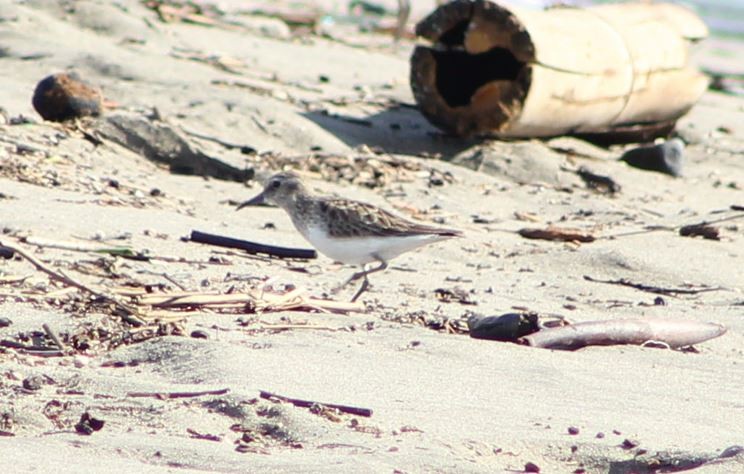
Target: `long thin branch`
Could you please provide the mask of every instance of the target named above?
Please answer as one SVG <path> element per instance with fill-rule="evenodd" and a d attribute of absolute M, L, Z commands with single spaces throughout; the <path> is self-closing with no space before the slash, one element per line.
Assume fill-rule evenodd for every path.
<path fill-rule="evenodd" d="M 50 268 L 28 253 L 18 245 L 10 245 L 4 242 L 0 242 L 0 245 L 11 250 L 28 261 L 39 270 L 45 273 L 52 278 L 66 285 L 74 287 L 91 294 L 112 304 L 124 312 L 126 316 L 122 316 L 128 323 L 139 326 L 143 324 L 144 322 L 138 310 L 126 304 L 111 296 L 94 289 L 67 276 Z"/>
<path fill-rule="evenodd" d="M 694 289 L 686 288 L 669 288 L 659 287 L 632 282 L 626 279 L 608 280 L 597 279 L 587 275 L 584 275 L 584 280 L 593 282 L 625 286 L 652 293 L 672 296 L 678 294 L 684 294 L 693 295 L 706 292 L 717 291 L 724 290 L 720 287 L 715 287 Z"/>
<path fill-rule="evenodd" d="M 265 391 L 261 390 L 260 393 L 260 397 L 268 400 L 275 399 L 293 404 L 295 406 L 309 408 L 317 404 L 336 409 L 342 412 L 352 414 L 359 416 L 370 417 L 373 413 L 371 409 L 362 408 L 350 406 L 312 401 L 291 398 Z"/>
<path fill-rule="evenodd" d="M 192 231 L 189 241 L 208 244 L 217 246 L 240 249 L 253 254 L 267 254 L 276 257 L 283 258 L 313 259 L 317 258 L 317 252 L 312 249 L 300 249 L 274 246 L 263 244 L 197 231 Z"/>
<path fill-rule="evenodd" d="M 190 398 L 208 395 L 222 395 L 229 392 L 229 388 L 222 389 L 188 392 L 130 392 L 126 394 L 129 397 L 152 398 L 165 399 Z"/>

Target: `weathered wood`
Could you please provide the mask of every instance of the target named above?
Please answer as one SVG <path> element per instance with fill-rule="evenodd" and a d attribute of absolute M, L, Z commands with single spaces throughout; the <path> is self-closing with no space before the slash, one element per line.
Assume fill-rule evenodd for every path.
<path fill-rule="evenodd" d="M 432 123 L 449 132 L 464 136 L 489 133 L 504 137 L 550 136 L 571 133 L 607 133 L 641 124 L 639 133 L 648 125 L 653 130 L 668 131 L 668 125 L 687 112 L 707 87 L 708 78 L 688 64 L 688 45 L 707 36 L 707 29 L 702 21 L 683 7 L 669 4 L 620 4 L 595 6 L 583 9 L 558 7 L 540 11 L 510 9 L 485 0 L 474 1 L 456 0 L 440 7 L 417 26 L 417 34 L 430 41 L 433 46 L 417 46 L 411 60 L 411 87 L 422 112 Z"/>
<path fill-rule="evenodd" d="M 649 342 L 659 342 L 667 345 L 672 348 L 684 347 L 705 341 L 720 336 L 726 332 L 726 328 L 718 324 L 693 321 L 672 320 L 648 318 L 649 319 L 632 319 L 609 321 L 592 321 L 543 330 L 521 338 L 520 342 L 528 346 L 552 349 L 574 350 L 591 345 L 606 345 L 629 344 L 639 345 Z"/>

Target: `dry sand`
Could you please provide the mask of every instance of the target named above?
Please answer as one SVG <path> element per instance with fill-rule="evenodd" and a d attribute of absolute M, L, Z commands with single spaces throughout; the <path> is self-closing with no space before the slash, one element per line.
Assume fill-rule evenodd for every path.
<path fill-rule="evenodd" d="M 185 334 L 150 338 L 110 350 L 94 344 L 87 354 L 44 359 L 4 348 L 0 354 L 0 430 L 13 435 L 0 438 L 1 464 L 14 472 L 519 472 L 530 461 L 546 472 L 645 472 L 657 462 L 692 466 L 744 441 L 744 221 L 721 223 L 722 241 L 686 238 L 664 230 L 576 245 L 522 239 L 514 230 L 553 223 L 606 236 L 641 230 L 647 225 L 676 226 L 734 215 L 729 205 L 744 205 L 744 99 L 708 92 L 678 126 L 689 141 L 683 179 L 634 169 L 614 160 L 623 149 L 602 150 L 573 139 L 520 143 L 466 142 L 441 135 L 416 112 L 407 83 L 410 42 L 393 47 L 388 36 L 356 33 L 355 28 L 339 26 L 336 40 L 309 35 L 286 39 L 282 23 L 232 12 L 235 28 L 164 22 L 139 2 L 11 1 L 0 9 L 0 103 L 9 117 L 28 116 L 34 123 L 0 125 L 0 181 L 2 226 L 7 234 L 82 242 L 125 235 L 110 243 L 203 263 L 146 262 L 26 245 L 37 258 L 81 281 L 106 288 L 134 284 L 224 291 L 272 278 L 272 286 L 295 285 L 316 296 L 326 293 L 354 270 L 323 259 L 307 262 L 255 259 L 180 240 L 194 230 L 295 247 L 306 246 L 280 209 L 258 208 L 236 212 L 230 203 L 252 197 L 258 186 L 175 174 L 114 143 L 96 146 L 72 128 L 43 122 L 30 106 L 34 86 L 43 76 L 72 67 L 124 110 L 157 109 L 196 149 L 240 168 L 250 166 L 263 176 L 283 161 L 276 157 L 252 158 L 208 140 L 193 138 L 186 130 L 285 156 L 306 156 L 314 146 L 362 169 L 374 150 L 385 150 L 377 159 L 392 163 L 376 187 L 331 172 L 326 159 L 306 172 L 314 188 L 372 202 L 466 231 L 466 237 L 433 245 L 398 258 L 386 273 L 374 275 L 364 313 L 337 315 L 291 311 L 244 315 L 203 311 L 174 326 Z M 580 321 L 654 317 L 716 322 L 729 328 L 726 335 L 699 345 L 695 353 L 626 346 L 560 352 L 479 340 L 433 328 L 445 322 L 458 329 L 470 312 L 487 315 L 524 309 Z M 30 277 L 0 285 L 2 316 L 13 320 L 0 339 L 40 330 L 45 322 L 65 338 L 89 331 L 94 342 L 124 328 L 114 315 L 79 292 L 45 296 L 61 289 L 24 260 L 1 261 L 2 276 Z M 373 409 L 371 418 L 322 413 L 257 399 L 260 389 L 298 398 Z M 585 281 L 584 275 L 669 287 L 721 287 L 698 295 L 664 296 L 665 305 L 653 305 L 657 295 L 631 288 Z M 571 170 L 583 165 L 617 180 L 623 190 L 612 198 L 587 189 Z M 132 392 L 177 392 L 229 389 L 227 394 L 166 400 L 126 396 Z M 744 454 L 707 463 L 696 472 L 743 472 Z M 73 428 L 85 411 L 105 422 L 104 428 L 86 437 Z M 438 301 L 434 290 L 460 287 L 476 305 Z M 332 329 L 260 330 L 258 324 L 310 324 Z M 708 65 L 726 61 L 703 49 L 697 56 Z M 23 389 L 23 380 L 41 376 L 38 390 Z M 188 338 L 193 329 L 205 331 L 209 339 Z M 420 158 L 439 153 L 444 161 Z"/>

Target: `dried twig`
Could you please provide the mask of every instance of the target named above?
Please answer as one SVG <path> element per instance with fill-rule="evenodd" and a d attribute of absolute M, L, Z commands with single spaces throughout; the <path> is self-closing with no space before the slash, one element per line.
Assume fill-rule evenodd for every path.
<path fill-rule="evenodd" d="M 131 324 L 139 326 L 143 324 L 142 316 L 137 309 L 126 304 L 113 297 L 92 288 L 46 266 L 17 245 L 9 245 L 6 243 L 0 243 L 0 245 L 13 250 L 13 252 L 27 260 L 39 270 L 45 273 L 52 278 L 65 284 L 74 287 L 91 294 L 103 300 L 111 303 L 124 312 L 123 319 Z"/>
<path fill-rule="evenodd" d="M 689 288 L 666 288 L 653 286 L 632 282 L 626 279 L 608 280 L 597 279 L 587 275 L 584 275 L 584 280 L 593 282 L 625 286 L 652 293 L 670 296 L 681 294 L 687 294 L 692 295 L 707 292 L 723 290 L 721 287 L 713 287 L 693 289 Z"/>
<path fill-rule="evenodd" d="M 253 254 L 261 253 L 280 258 L 312 259 L 317 258 L 317 252 L 312 249 L 300 249 L 274 246 L 237 239 L 196 231 L 192 231 L 189 240 L 195 242 L 230 248 L 237 248 Z"/>
<path fill-rule="evenodd" d="M 265 391 L 261 390 L 260 393 L 260 397 L 268 400 L 275 399 L 283 402 L 287 402 L 299 407 L 309 408 L 315 405 L 320 405 L 336 409 L 342 412 L 365 417 L 370 417 L 373 413 L 371 409 L 335 404 L 318 402 L 291 398 Z"/>
<path fill-rule="evenodd" d="M 211 395 L 222 395 L 230 392 L 229 388 L 224 388 L 224 389 L 200 391 L 188 392 L 131 392 L 127 393 L 127 397 L 146 398 L 168 399 L 189 398 Z"/>

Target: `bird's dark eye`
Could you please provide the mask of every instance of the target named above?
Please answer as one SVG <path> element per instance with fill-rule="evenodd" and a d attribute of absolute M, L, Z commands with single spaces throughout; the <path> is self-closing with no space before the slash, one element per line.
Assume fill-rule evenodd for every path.
<path fill-rule="evenodd" d="M 271 182 L 271 187 L 275 189 L 279 188 L 281 186 L 281 182 L 279 180 L 275 180 Z"/>

